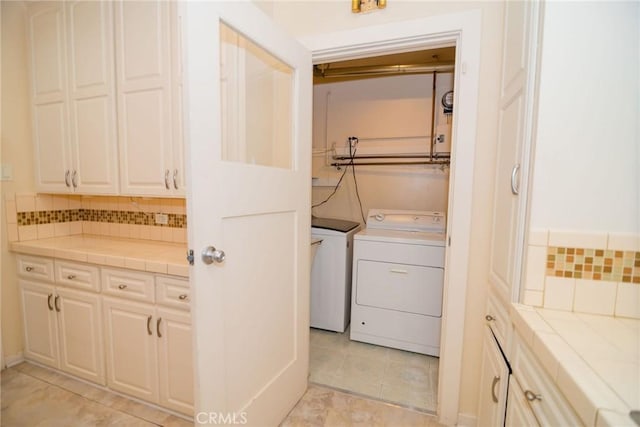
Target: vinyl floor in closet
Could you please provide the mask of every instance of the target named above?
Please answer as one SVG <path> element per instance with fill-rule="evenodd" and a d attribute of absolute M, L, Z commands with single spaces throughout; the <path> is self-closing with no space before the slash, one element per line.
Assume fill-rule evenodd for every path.
<path fill-rule="evenodd" d="M 312 383 L 320 384 L 421 410 L 436 413 L 439 358 L 350 340 L 348 330 L 344 333 L 336 333 L 312 328 L 310 334 L 310 379 Z"/>

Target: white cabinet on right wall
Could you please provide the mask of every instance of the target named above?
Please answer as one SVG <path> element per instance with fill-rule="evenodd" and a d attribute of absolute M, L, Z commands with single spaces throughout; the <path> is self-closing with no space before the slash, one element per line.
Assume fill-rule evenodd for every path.
<path fill-rule="evenodd" d="M 492 233 L 490 254 L 488 299 L 485 317 L 489 330 L 484 338 L 478 409 L 478 425 L 504 426 L 505 412 L 509 414 L 509 421 L 530 419 L 519 408 L 509 409 L 507 399 L 507 383 L 511 384 L 508 368 L 504 369 L 510 361 L 512 333 L 508 314 L 510 302 L 517 300 L 520 286 L 526 225 L 529 160 L 531 149 L 536 100 L 535 93 L 540 24 L 540 2 L 514 2 L 505 2 L 504 28 L 502 54 L 502 72 L 500 87 L 497 153 L 495 170 Z"/>
<path fill-rule="evenodd" d="M 502 79 L 500 84 L 499 119 L 493 214 L 492 237 L 490 259 L 489 281 L 504 302 L 508 303 L 518 292 L 524 244 L 525 220 L 527 205 L 527 191 L 531 136 L 534 121 L 535 81 L 540 5 L 536 2 L 505 2 Z"/>
<path fill-rule="evenodd" d="M 115 4 L 115 24 L 118 130 L 120 157 L 121 195 L 133 195 L 184 196 L 184 175 L 181 124 L 178 28 L 176 6 L 174 2 L 161 1 L 135 2 L 120 1 Z"/>

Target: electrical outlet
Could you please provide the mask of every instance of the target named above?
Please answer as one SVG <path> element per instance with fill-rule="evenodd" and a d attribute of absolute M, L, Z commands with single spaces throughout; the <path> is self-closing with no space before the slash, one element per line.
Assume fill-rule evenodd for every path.
<path fill-rule="evenodd" d="M 160 213 L 156 213 L 155 216 L 155 223 L 158 224 L 163 225 L 167 225 L 168 223 L 168 214 Z"/>

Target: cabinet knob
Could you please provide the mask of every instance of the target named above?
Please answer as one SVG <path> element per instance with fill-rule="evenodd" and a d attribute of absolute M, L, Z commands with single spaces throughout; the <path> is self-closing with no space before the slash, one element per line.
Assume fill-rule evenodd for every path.
<path fill-rule="evenodd" d="M 527 390 L 524 392 L 525 398 L 529 401 L 542 400 L 542 396 L 531 391 L 532 390 Z"/>
<path fill-rule="evenodd" d="M 493 321 L 496 319 L 491 315 L 487 314 L 485 317 L 485 320 L 489 322 Z"/>
<path fill-rule="evenodd" d="M 68 275 L 67 278 L 68 280 L 72 280 L 76 278 L 76 276 L 72 274 Z"/>
<path fill-rule="evenodd" d="M 29 272 L 33 271 L 33 267 L 29 266 L 28 266 L 24 269 L 28 272 Z"/>
<path fill-rule="evenodd" d="M 119 284 L 121 285 L 118 285 L 118 289 L 123 290 L 127 288 L 127 285 L 123 284 Z"/>
<path fill-rule="evenodd" d="M 187 294 L 182 294 L 178 296 L 178 299 L 181 300 L 185 300 L 189 297 L 188 296 Z"/>

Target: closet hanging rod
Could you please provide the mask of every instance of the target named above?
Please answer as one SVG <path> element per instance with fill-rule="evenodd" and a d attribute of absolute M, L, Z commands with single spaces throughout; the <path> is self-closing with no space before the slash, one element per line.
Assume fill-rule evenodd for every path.
<path fill-rule="evenodd" d="M 353 162 L 355 163 L 347 162 L 337 162 L 331 163 L 331 167 L 357 166 L 376 166 L 389 165 L 393 166 L 404 165 L 449 165 L 451 161 L 447 160 L 426 160 L 424 161 L 418 161 L 396 162 Z"/>
<path fill-rule="evenodd" d="M 430 154 L 381 154 L 377 155 L 358 155 L 353 157 L 354 161 L 355 160 L 362 159 L 412 159 L 431 158 Z M 434 153 L 432 157 L 434 159 L 450 159 L 450 153 Z M 349 160 L 352 158 L 351 156 L 338 156 L 334 155 L 331 159 L 340 161 Z"/>
<path fill-rule="evenodd" d="M 337 68 L 323 67 L 324 64 L 314 66 L 314 74 L 318 77 L 328 78 L 347 77 L 399 74 L 421 74 L 439 72 L 453 72 L 455 69 L 455 63 L 440 63 L 438 64 L 409 64 L 403 65 L 371 66 L 349 67 Z"/>

